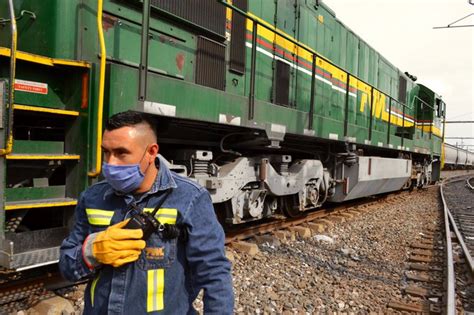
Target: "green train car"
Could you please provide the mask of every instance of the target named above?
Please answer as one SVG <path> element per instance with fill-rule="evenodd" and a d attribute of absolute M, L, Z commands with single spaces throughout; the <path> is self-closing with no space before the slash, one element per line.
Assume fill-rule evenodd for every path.
<path fill-rule="evenodd" d="M 55 263 L 58 258 L 59 246 L 73 220 L 74 207 L 81 191 L 100 179 L 102 126 L 105 119 L 120 111 L 133 110 L 150 114 L 156 122 L 161 152 L 174 170 L 195 180 L 208 189 L 214 202 L 217 216 L 226 227 L 270 217 L 276 213 L 295 216 L 328 202 L 340 202 L 416 186 L 420 187 L 438 179 L 443 135 L 442 124 L 445 114 L 445 104 L 439 95 L 426 86 L 416 83 L 416 78 L 393 65 L 338 19 L 335 13 L 320 0 L 9 0 L 0 2 L 0 262 L 1 267 L 19 270 Z"/>

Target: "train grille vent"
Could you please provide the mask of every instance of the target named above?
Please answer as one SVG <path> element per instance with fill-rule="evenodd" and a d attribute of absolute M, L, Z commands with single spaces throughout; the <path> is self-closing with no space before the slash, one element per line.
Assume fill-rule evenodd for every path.
<path fill-rule="evenodd" d="M 231 37 L 230 50 L 230 63 L 229 68 L 230 70 L 239 74 L 244 74 L 245 70 L 246 46 L 245 47 L 246 25 L 246 18 L 239 14 L 233 12 L 232 19 Z M 248 5 L 247 0 L 234 0 L 232 4 L 245 12 L 247 12 Z"/>
<path fill-rule="evenodd" d="M 151 6 L 157 7 L 179 17 L 183 18 L 189 21 L 213 32 L 223 37 L 225 36 L 226 15 L 225 6 L 214 0 L 151 0 Z"/>
<path fill-rule="evenodd" d="M 201 35 L 198 39 L 196 63 L 196 83 L 202 85 L 221 90 L 225 90 L 225 45 L 219 43 L 202 36 Z"/>

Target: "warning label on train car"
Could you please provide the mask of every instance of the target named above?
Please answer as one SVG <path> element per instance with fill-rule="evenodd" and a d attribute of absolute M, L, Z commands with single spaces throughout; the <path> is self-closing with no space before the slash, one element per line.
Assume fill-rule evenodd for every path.
<path fill-rule="evenodd" d="M 44 95 L 48 94 L 48 85 L 45 83 L 30 81 L 24 80 L 20 80 L 16 79 L 15 82 L 15 86 L 14 86 L 16 91 L 28 92 L 29 93 L 44 94 Z"/>

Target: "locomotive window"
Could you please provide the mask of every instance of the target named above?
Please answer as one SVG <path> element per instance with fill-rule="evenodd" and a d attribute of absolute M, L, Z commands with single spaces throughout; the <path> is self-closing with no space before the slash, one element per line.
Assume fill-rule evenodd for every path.
<path fill-rule="evenodd" d="M 443 115 L 443 103 L 441 99 L 437 98 L 436 99 L 436 105 L 437 117 L 442 117 Z"/>
<path fill-rule="evenodd" d="M 398 101 L 404 104 L 406 104 L 407 90 L 407 81 L 405 77 L 401 76 L 400 75 L 399 82 L 399 92 Z"/>
<path fill-rule="evenodd" d="M 245 29 L 246 18 L 243 16 L 233 11 L 232 16 L 231 38 L 230 51 L 230 70 L 240 74 L 245 74 L 245 64 L 246 50 L 245 43 L 246 27 Z M 248 5 L 247 0 L 234 0 L 233 3 L 235 6 L 245 12 L 247 12 Z"/>
<path fill-rule="evenodd" d="M 287 63 L 277 60 L 276 67 L 276 71 L 274 87 L 275 103 L 279 105 L 283 105 L 288 106 L 289 104 L 289 94 L 290 72 L 290 67 Z"/>

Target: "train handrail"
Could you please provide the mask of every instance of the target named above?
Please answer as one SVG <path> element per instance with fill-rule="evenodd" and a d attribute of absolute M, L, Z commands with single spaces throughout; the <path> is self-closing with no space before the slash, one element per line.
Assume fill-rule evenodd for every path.
<path fill-rule="evenodd" d="M 444 196 L 443 190 L 444 182 L 440 186 L 440 193 L 443 205 L 443 209 L 445 228 L 446 255 L 447 265 L 447 285 L 446 308 L 446 314 L 450 315 L 454 315 L 456 310 L 455 297 L 455 278 L 453 260 L 452 251 L 453 253 L 451 238 L 450 223 L 448 214 L 449 210 Z"/>
<path fill-rule="evenodd" d="M 139 79 L 138 98 L 140 102 L 145 102 L 147 95 L 147 88 L 148 68 L 149 38 L 149 25 L 151 5 L 151 0 L 143 0 L 142 22 L 141 39 L 140 54 L 139 75 Z"/>
<path fill-rule="evenodd" d="M 0 149 L 0 156 L 4 156 L 10 154 L 13 148 L 13 109 L 15 84 L 16 66 L 17 39 L 17 27 L 15 14 L 13 0 L 9 0 L 10 21 L 11 25 L 11 38 L 10 61 L 10 68 L 9 89 L 9 93 L 7 106 L 8 112 L 8 117 L 6 133 L 6 141 L 5 148 Z"/>
<path fill-rule="evenodd" d="M 252 42 L 252 59 L 251 73 L 256 59 L 254 54 L 256 39 L 257 35 L 255 31 L 257 28 L 255 25 L 261 26 L 273 32 L 277 35 L 289 41 L 293 44 L 309 53 L 313 56 L 312 66 L 315 67 L 316 58 L 318 58 L 342 71 L 346 74 L 346 102 L 344 111 L 345 113 L 344 129 L 346 135 L 348 128 L 348 95 L 350 86 L 349 83 L 351 77 L 363 83 L 371 88 L 370 97 L 370 110 L 369 137 L 369 141 L 372 133 L 372 122 L 373 116 L 372 114 L 373 92 L 377 91 L 380 95 L 384 95 L 388 100 L 393 99 L 390 95 L 386 94 L 367 82 L 354 75 L 349 71 L 340 67 L 328 59 L 309 47 L 300 43 L 279 30 L 270 27 L 261 22 L 257 19 L 235 6 L 225 0 L 216 0 L 226 7 L 238 13 L 248 19 L 252 21 L 253 25 Z M 249 98 L 249 119 L 253 119 L 254 109 L 254 99 L 255 95 L 253 83 L 255 80 L 251 74 L 250 81 L 251 79 Z M 313 121 L 312 113 L 314 112 L 312 108 L 310 108 L 309 113 L 310 115 L 308 123 L 309 129 L 312 129 Z M 405 107 L 409 107 L 408 105 L 402 102 L 396 102 L 403 107 L 405 113 Z M 313 107 L 314 98 L 310 102 L 310 106 Z M 312 76 L 312 86 L 315 79 L 313 74 Z M 404 115 L 402 120 L 406 120 Z M 314 91 L 313 86 L 311 91 Z"/>
<path fill-rule="evenodd" d="M 313 59 L 312 66 L 315 67 L 316 57 L 345 73 L 347 82 L 346 87 L 346 100 L 344 124 L 345 126 L 345 135 L 347 134 L 348 126 L 348 97 L 350 86 L 350 78 L 352 77 L 358 81 L 370 87 L 371 92 L 370 109 L 369 138 L 372 136 L 373 100 L 373 92 L 375 91 L 389 99 L 391 104 L 392 97 L 376 88 L 374 86 L 354 75 L 349 71 L 340 67 L 308 46 L 300 43 L 284 33 L 263 23 L 257 18 L 238 8 L 225 0 L 215 0 L 219 3 L 243 16 L 253 22 L 251 68 L 249 98 L 249 106 L 248 117 L 250 121 L 254 118 L 255 94 L 255 77 L 257 32 L 259 26 L 267 29 L 273 32 L 277 35 L 283 38 L 312 55 Z M 139 83 L 139 100 L 143 102 L 146 98 L 146 78 L 148 70 L 148 64 L 140 63 L 140 70 L 142 79 Z M 143 1 L 142 19 L 148 18 L 150 13 L 149 1 Z M 314 97 L 310 102 L 311 107 L 308 112 L 310 116 L 308 122 L 309 129 L 313 128 L 313 119 L 312 115 L 314 112 Z M 143 56 L 147 56 L 148 51 L 142 52 L 148 48 L 142 42 L 140 54 L 143 61 Z M 396 102 L 403 107 L 404 111 L 403 120 L 405 120 L 405 107 L 409 107 L 406 103 L 400 102 Z M 312 93 L 316 89 L 313 87 L 315 78 L 312 74 Z M 142 38 L 144 35 L 145 29 L 142 24 Z M 389 140 L 390 136 L 388 133 L 387 137 Z M 389 117 L 392 115 L 390 111 Z"/>
<path fill-rule="evenodd" d="M 97 136 L 96 141 L 96 157 L 95 170 L 88 172 L 88 177 L 96 177 L 101 174 L 102 158 L 102 136 L 103 114 L 104 93 L 105 79 L 106 55 L 106 51 L 105 42 L 102 24 L 103 6 L 103 0 L 98 0 L 97 15 L 97 26 L 101 52 L 100 59 L 99 88 L 98 102 L 97 117 L 97 128 L 96 132 Z"/>

